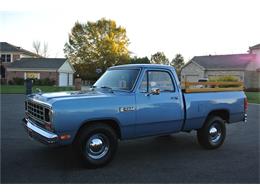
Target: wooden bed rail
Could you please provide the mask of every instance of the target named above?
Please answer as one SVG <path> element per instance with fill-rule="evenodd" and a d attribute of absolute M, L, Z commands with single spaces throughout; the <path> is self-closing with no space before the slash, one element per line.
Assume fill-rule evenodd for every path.
<path fill-rule="evenodd" d="M 183 82 L 181 83 L 182 85 L 183 91 L 187 93 L 208 92 L 213 92 L 230 91 L 243 91 L 244 89 L 244 83 L 242 82 Z M 194 86 L 196 87 L 191 88 L 189 87 Z M 202 86 L 204 87 L 201 87 Z"/>

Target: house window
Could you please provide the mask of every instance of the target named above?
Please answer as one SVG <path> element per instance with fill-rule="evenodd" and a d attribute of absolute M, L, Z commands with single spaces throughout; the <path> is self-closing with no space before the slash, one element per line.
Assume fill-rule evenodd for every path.
<path fill-rule="evenodd" d="M 25 80 L 28 79 L 40 79 L 40 73 L 29 72 L 25 72 L 24 74 L 24 78 Z"/>
<path fill-rule="evenodd" d="M 1 54 L 1 61 L 4 62 L 11 62 L 11 54 Z"/>
<path fill-rule="evenodd" d="M 11 62 L 11 55 L 9 54 L 5 56 L 7 57 L 6 58 L 7 62 Z"/>
<path fill-rule="evenodd" d="M 5 62 L 6 60 L 6 55 L 2 54 L 1 57 L 1 62 Z"/>

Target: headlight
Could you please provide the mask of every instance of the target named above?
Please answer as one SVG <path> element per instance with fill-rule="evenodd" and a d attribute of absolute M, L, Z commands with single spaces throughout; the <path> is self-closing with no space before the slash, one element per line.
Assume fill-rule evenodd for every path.
<path fill-rule="evenodd" d="M 52 114 L 51 110 L 47 108 L 44 109 L 45 119 L 46 122 L 51 122 Z"/>
<path fill-rule="evenodd" d="M 44 109 L 45 119 L 45 128 L 51 131 L 54 131 L 53 124 L 52 125 L 53 120 L 52 119 L 53 115 L 53 111 L 51 109 L 47 108 Z"/>

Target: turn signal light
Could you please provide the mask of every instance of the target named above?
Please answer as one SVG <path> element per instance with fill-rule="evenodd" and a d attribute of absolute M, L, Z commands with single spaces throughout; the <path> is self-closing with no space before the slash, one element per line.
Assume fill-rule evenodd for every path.
<path fill-rule="evenodd" d="M 60 138 L 62 140 L 67 140 L 71 138 L 72 137 L 68 134 L 63 134 L 65 135 L 61 135 Z"/>
<path fill-rule="evenodd" d="M 45 124 L 45 128 L 50 131 L 52 131 L 52 128 L 51 123 L 46 122 Z"/>
<path fill-rule="evenodd" d="M 248 101 L 246 97 L 244 100 L 244 111 L 246 112 L 248 109 Z"/>

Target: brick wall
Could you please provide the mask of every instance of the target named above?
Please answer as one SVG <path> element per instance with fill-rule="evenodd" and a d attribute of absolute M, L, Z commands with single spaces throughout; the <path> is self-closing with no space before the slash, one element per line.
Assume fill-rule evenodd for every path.
<path fill-rule="evenodd" d="M 58 73 L 56 72 L 39 72 L 33 71 L 33 73 L 39 73 L 40 75 L 40 79 L 48 78 L 52 80 L 54 80 L 57 82 L 54 84 L 58 85 Z M 16 77 L 20 78 L 24 78 L 24 75 L 25 71 L 8 71 L 7 74 L 7 81 L 14 80 L 12 79 Z M 27 71 L 25 72 L 29 72 L 31 71 Z"/>
<path fill-rule="evenodd" d="M 20 78 L 24 78 L 24 72 L 10 71 L 8 71 L 6 77 L 7 75 L 7 81 L 14 80 L 12 79 L 16 77 Z"/>

